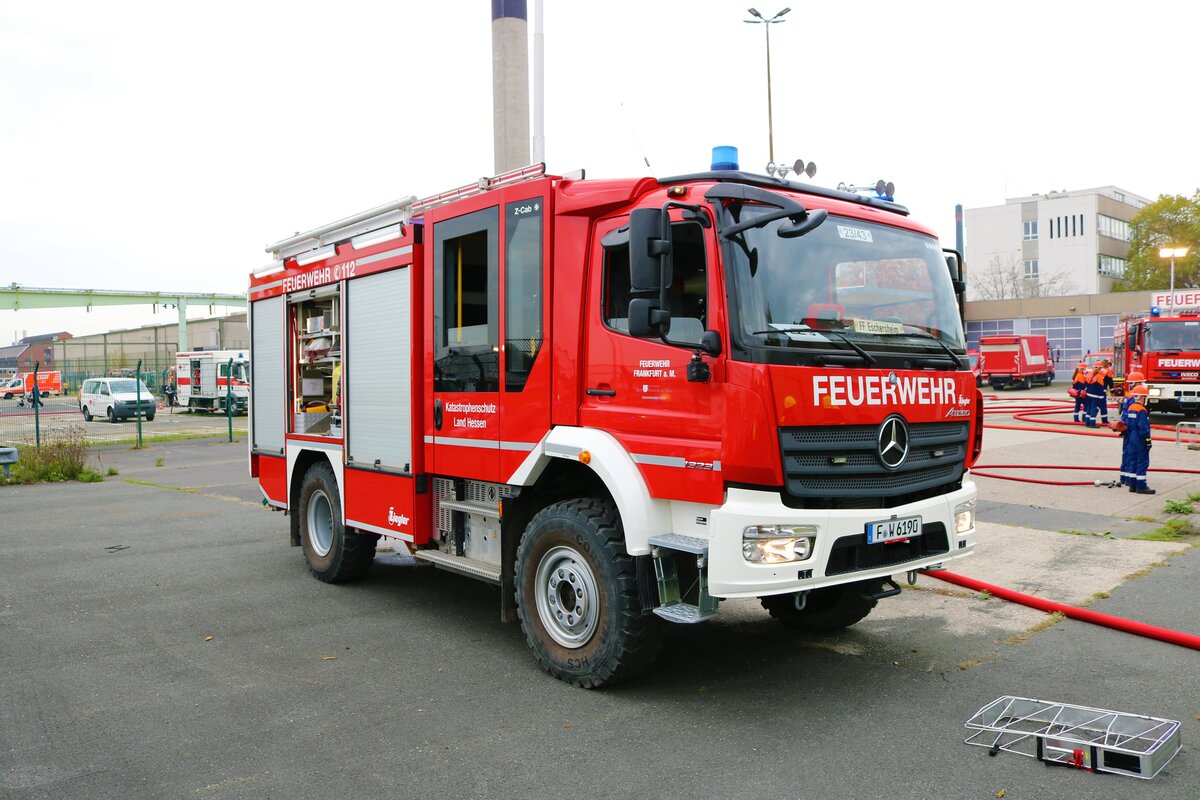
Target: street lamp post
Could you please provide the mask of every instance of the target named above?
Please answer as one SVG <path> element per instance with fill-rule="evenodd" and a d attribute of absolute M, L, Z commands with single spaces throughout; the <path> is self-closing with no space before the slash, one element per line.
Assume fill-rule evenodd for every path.
<path fill-rule="evenodd" d="M 1186 247 L 1164 247 L 1159 249 L 1159 257 L 1169 259 L 1170 267 L 1170 287 L 1169 285 L 1170 299 L 1169 303 L 1171 311 L 1174 312 L 1175 286 L 1175 257 L 1181 258 L 1186 257 L 1190 248 Z"/>
<path fill-rule="evenodd" d="M 765 18 L 754 8 L 749 8 L 747 12 L 756 18 L 743 21 L 749 24 L 763 24 L 766 35 L 767 80 L 768 98 L 769 161 L 774 164 L 773 145 L 773 124 L 771 78 L 770 45 L 769 33 L 771 24 L 786 22 L 780 18 L 790 12 L 790 7 L 786 7 L 770 18 Z"/>

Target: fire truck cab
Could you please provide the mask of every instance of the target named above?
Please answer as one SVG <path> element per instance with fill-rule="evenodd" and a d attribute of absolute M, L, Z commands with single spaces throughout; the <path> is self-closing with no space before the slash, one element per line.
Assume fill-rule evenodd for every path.
<path fill-rule="evenodd" d="M 1123 385 L 1125 376 L 1134 371 L 1140 371 L 1145 375 L 1149 393 L 1146 400 L 1149 411 L 1174 412 L 1200 418 L 1200 309 L 1180 309 L 1163 314 L 1156 308 L 1148 312 L 1124 316 L 1114 327 L 1114 380 L 1119 391 Z"/>
<path fill-rule="evenodd" d="M 382 535 L 406 546 L 416 559 L 499 585 L 502 620 L 519 621 L 540 665 L 555 677 L 586 688 L 624 679 L 648 667 L 659 647 L 661 622 L 698 623 L 715 615 L 723 598 L 755 597 L 780 622 L 810 632 L 836 630 L 865 618 L 879 599 L 900 593 L 892 575 L 932 567 L 973 552 L 975 488 L 968 471 L 981 447 L 982 401 L 966 359 L 960 312 L 961 274 L 933 235 L 892 202 L 725 169 L 660 179 L 596 180 L 546 175 L 540 164 L 417 201 L 413 197 L 272 244 L 273 263 L 250 277 L 252 374 L 250 465 L 267 503 L 291 515 L 291 537 L 317 579 L 335 583 L 363 575 Z"/>

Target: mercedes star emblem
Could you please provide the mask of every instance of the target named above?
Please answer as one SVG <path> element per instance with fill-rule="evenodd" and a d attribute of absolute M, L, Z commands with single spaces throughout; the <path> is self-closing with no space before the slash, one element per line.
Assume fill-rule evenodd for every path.
<path fill-rule="evenodd" d="M 907 456 L 909 448 L 909 429 L 903 418 L 897 415 L 893 415 L 884 420 L 879 429 L 878 440 L 878 456 L 881 463 L 889 470 L 895 470 L 903 464 Z"/>

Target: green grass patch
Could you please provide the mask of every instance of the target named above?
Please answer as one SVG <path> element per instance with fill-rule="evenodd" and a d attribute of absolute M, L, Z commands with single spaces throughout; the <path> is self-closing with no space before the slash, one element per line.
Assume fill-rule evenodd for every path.
<path fill-rule="evenodd" d="M 143 435 L 143 445 L 147 444 L 190 440 L 213 439 L 228 440 L 228 434 L 224 432 L 219 433 L 191 433 L 182 432 L 178 433 Z M 126 445 L 133 449 L 137 449 L 137 437 L 132 438 L 108 439 L 96 441 L 95 444 L 112 445 Z M 234 443 L 240 441 L 235 430 Z"/>
<path fill-rule="evenodd" d="M 1195 511 L 1194 506 L 1188 502 L 1176 500 L 1166 500 L 1164 508 L 1164 512 L 1170 514 L 1193 514 Z"/>
<path fill-rule="evenodd" d="M 1060 529 L 1058 532 L 1065 534 L 1083 536 L 1106 538 L 1112 538 L 1112 533 L 1109 531 L 1100 532 L 1071 529 Z"/>
<path fill-rule="evenodd" d="M 1187 498 L 1188 501 L 1193 503 L 1200 502 L 1200 492 L 1193 492 L 1188 495 Z"/>
<path fill-rule="evenodd" d="M 103 480 L 103 476 L 86 467 L 89 444 L 82 426 L 73 425 L 62 429 L 47 432 L 42 438 L 42 443 L 40 448 L 31 443 L 18 444 L 18 463 L 12 466 L 10 476 L 0 475 L 0 484 L 25 484 L 43 482 L 60 482 L 76 480 L 91 482 Z"/>
<path fill-rule="evenodd" d="M 1148 522 L 1156 522 L 1158 521 L 1156 517 L 1149 516 L 1145 515 L 1135 515 L 1127 518 L 1133 521 Z"/>
<path fill-rule="evenodd" d="M 106 474 L 108 476 L 119 476 L 119 470 L 114 467 L 108 467 Z"/>
<path fill-rule="evenodd" d="M 1161 528 L 1131 538 L 1145 541 L 1180 542 L 1200 535 L 1200 530 L 1193 526 L 1190 520 L 1183 519 L 1168 520 Z"/>

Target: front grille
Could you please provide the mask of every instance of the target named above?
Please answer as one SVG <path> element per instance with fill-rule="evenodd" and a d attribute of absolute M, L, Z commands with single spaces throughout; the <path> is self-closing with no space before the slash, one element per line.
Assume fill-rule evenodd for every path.
<path fill-rule="evenodd" d="M 878 459 L 878 425 L 864 425 L 785 428 L 780 433 L 786 498 L 790 504 L 810 508 L 889 508 L 938 495 L 961 487 L 969 430 L 967 422 L 913 423 L 909 427 L 910 444 L 908 456 L 897 470 L 888 470 Z"/>
<path fill-rule="evenodd" d="M 866 533 L 840 537 L 834 543 L 826 570 L 826 575 L 839 575 L 886 566 L 900 565 L 930 556 L 948 553 L 949 547 L 945 526 L 939 522 L 922 525 L 922 536 L 884 544 L 867 544 Z"/>

